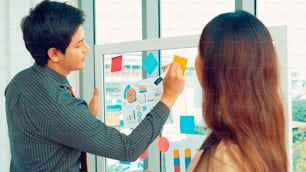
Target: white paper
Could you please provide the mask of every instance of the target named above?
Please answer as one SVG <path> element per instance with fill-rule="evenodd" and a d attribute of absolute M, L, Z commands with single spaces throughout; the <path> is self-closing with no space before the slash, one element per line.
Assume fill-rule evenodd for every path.
<path fill-rule="evenodd" d="M 122 91 L 123 91 L 122 96 L 122 111 L 124 124 L 123 125 L 124 128 L 135 128 L 140 122 L 150 111 L 158 102 L 159 101 L 163 91 L 163 82 L 161 82 L 157 85 L 154 84 L 154 81 L 159 77 L 154 77 L 152 78 L 146 79 L 126 84 L 123 88 Z"/>

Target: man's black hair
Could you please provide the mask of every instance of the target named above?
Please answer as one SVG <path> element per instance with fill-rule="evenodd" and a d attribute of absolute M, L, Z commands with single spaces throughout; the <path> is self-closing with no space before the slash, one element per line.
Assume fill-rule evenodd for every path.
<path fill-rule="evenodd" d="M 23 34 L 23 38 L 27 49 L 31 54 L 37 64 L 43 66 L 47 64 L 49 58 L 47 53 L 48 49 L 53 48 L 59 49 L 64 53 L 71 40 L 72 35 L 74 34 L 80 25 L 82 25 L 85 19 L 83 11 L 67 4 L 59 2 L 45 0 L 40 3 L 33 9 L 31 9 L 29 15 L 23 18 L 21 22 L 21 27 Z"/>

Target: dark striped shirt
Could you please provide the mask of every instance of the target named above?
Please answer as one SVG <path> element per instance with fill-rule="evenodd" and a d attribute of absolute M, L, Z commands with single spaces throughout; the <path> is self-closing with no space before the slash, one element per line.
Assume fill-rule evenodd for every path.
<path fill-rule="evenodd" d="M 102 122 L 94 117 L 90 111 L 87 104 L 84 100 L 77 98 L 73 98 L 67 89 L 70 86 L 66 77 L 60 75 L 46 67 L 42 67 L 35 64 L 33 66 L 17 74 L 10 82 L 5 90 L 7 119 L 11 153 L 11 161 L 10 170 L 15 172 L 18 171 L 79 171 L 80 159 L 81 150 L 83 151 L 109 158 L 125 161 L 135 161 L 140 155 L 159 134 L 169 114 L 169 110 L 167 106 L 160 101 L 139 125 L 128 135 L 120 133 L 117 129 L 107 126 Z"/>

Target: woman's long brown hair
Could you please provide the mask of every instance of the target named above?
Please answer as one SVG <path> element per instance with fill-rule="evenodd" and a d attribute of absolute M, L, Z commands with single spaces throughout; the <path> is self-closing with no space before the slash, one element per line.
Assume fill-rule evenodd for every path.
<path fill-rule="evenodd" d="M 218 16 L 208 23 L 201 34 L 199 45 L 199 52 L 202 59 L 203 73 L 203 116 L 208 128 L 212 131 L 202 145 L 209 150 L 209 146 L 216 146 L 221 140 L 230 141 L 238 145 L 240 149 L 246 164 L 251 171 L 266 172 L 288 172 L 288 167 L 285 136 L 285 117 L 283 104 L 280 93 L 279 76 L 277 56 L 270 33 L 263 23 L 251 14 L 241 11 L 229 13 L 225 13 Z"/>

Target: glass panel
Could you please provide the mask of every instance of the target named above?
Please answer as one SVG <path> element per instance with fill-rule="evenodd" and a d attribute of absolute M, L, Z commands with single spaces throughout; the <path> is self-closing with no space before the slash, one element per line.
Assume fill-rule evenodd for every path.
<path fill-rule="evenodd" d="M 291 84 L 292 110 L 292 121 L 290 126 L 292 126 L 292 147 L 292 154 L 288 156 L 292 161 L 293 171 L 298 172 L 302 172 L 306 171 L 306 143 L 305 139 L 306 135 L 306 98 L 305 94 L 306 68 L 306 54 L 305 50 L 306 44 L 306 25 L 302 22 L 306 15 L 306 2 L 301 0 L 293 1 L 295 2 L 276 0 L 257 0 L 257 17 L 261 20 L 268 26 L 272 26 L 283 25 L 287 26 L 288 38 L 287 46 L 288 44 L 289 74 L 291 80 L 289 80 L 289 84 Z"/>
<path fill-rule="evenodd" d="M 95 18 L 96 22 L 95 24 L 96 44 L 103 44 L 117 42 L 124 42 L 128 41 L 141 40 L 142 36 L 142 23 L 141 25 L 142 19 L 141 0 L 125 1 L 127 0 L 95 0 Z"/>
<path fill-rule="evenodd" d="M 120 56 L 118 54 L 104 55 L 104 63 L 105 101 L 105 114 L 104 118 L 107 125 L 117 128 L 122 133 L 128 134 L 133 130 L 122 127 L 122 123 L 123 119 L 122 112 L 122 100 L 123 88 L 125 84 L 135 81 L 141 80 L 142 77 L 141 72 L 142 61 L 141 58 L 142 53 L 124 53 L 126 54 L 119 54 L 122 55 L 122 70 L 115 72 L 111 72 L 112 57 Z M 144 161 L 138 159 L 134 162 L 130 163 L 128 162 L 124 162 L 112 159 L 106 159 L 106 168 L 108 172 L 126 172 L 131 171 L 135 172 L 139 171 L 143 171 L 144 167 Z"/>
<path fill-rule="evenodd" d="M 160 0 L 161 6 L 161 37 L 168 37 L 186 35 L 196 34 L 200 34 L 205 24 L 214 17 L 220 13 L 230 11 L 234 11 L 235 7 L 235 0 L 194 0 L 190 1 L 182 0 Z"/>
<path fill-rule="evenodd" d="M 293 171 L 296 172 L 305 172 L 306 170 L 306 115 L 306 78 L 305 74 L 306 70 L 305 69 L 303 70 L 297 70 L 291 73 L 292 78 L 291 82 L 292 90 L 292 134 L 293 149 L 292 151 Z"/>
<path fill-rule="evenodd" d="M 197 48 L 183 48 L 185 49 L 165 50 L 161 51 L 162 62 L 163 66 L 173 60 L 173 56 L 177 55 L 181 57 L 187 58 L 188 60 L 185 72 L 186 85 L 183 92 L 175 104 L 172 109 L 173 123 L 166 124 L 162 133 L 162 136 L 167 138 L 169 140 L 170 146 L 169 150 L 162 154 L 162 166 L 163 172 L 170 172 L 175 171 L 174 168 L 179 166 L 181 172 L 185 171 L 188 164 L 188 159 L 193 157 L 196 151 L 204 140 L 206 136 L 206 129 L 205 125 L 203 121 L 201 109 L 202 103 L 202 90 L 197 79 L 194 67 L 194 62 L 197 52 Z M 174 156 L 174 151 L 178 150 L 179 157 Z M 184 153 L 186 149 L 190 151 L 190 156 Z M 173 163 L 177 160 L 174 159 L 179 159 L 180 165 Z M 187 119 L 189 121 L 184 121 L 184 125 L 181 123 L 183 119 Z M 194 125 L 194 128 L 191 127 Z"/>

